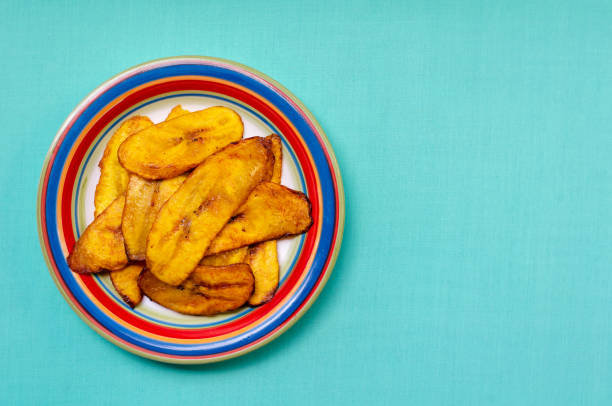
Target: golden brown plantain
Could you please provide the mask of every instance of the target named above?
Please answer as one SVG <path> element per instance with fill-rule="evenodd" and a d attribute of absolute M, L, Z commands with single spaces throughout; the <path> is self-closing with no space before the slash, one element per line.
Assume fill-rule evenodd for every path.
<path fill-rule="evenodd" d="M 227 251 L 217 254 L 205 257 L 200 261 L 200 265 L 217 266 L 222 266 L 240 263 L 246 263 L 247 259 L 248 247 L 241 247 L 236 249 Z"/>
<path fill-rule="evenodd" d="M 121 297 L 129 306 L 133 308 L 141 302 L 142 298 L 142 292 L 138 284 L 138 278 L 143 268 L 143 264 L 132 264 L 134 265 L 129 265 L 122 269 L 117 271 L 110 272 L 110 278 L 113 285 Z"/>
<path fill-rule="evenodd" d="M 243 124 L 239 115 L 229 108 L 218 106 L 182 115 L 160 123 L 130 136 L 120 145 L 118 153 L 119 160 L 126 169 L 148 179 L 163 179 L 175 177 L 197 166 L 207 157 L 228 145 L 241 139 L 243 134 Z"/>
<path fill-rule="evenodd" d="M 281 182 L 282 168 L 282 142 L 279 136 L 275 134 L 271 134 L 265 138 L 271 141 L 271 149 L 275 157 L 275 161 L 272 176 L 270 182 L 278 184 L 282 183 Z"/>
<path fill-rule="evenodd" d="M 210 298 L 215 298 L 236 301 L 241 303 L 239 306 L 245 303 L 251 295 L 254 288 L 254 278 L 251 270 L 248 264 L 234 264 L 225 266 L 197 266 L 189 278 L 194 284 L 199 292 Z"/>
<path fill-rule="evenodd" d="M 146 245 L 146 239 L 156 214 L 153 200 L 159 186 L 159 182 L 145 179 L 135 174 L 131 174 L 129 180 L 126 192 L 126 203 L 124 208 L 121 228 L 125 241 L 126 252 L 130 260 L 143 261 L 144 257 Z"/>
<path fill-rule="evenodd" d="M 248 253 L 247 262 L 250 266 L 255 279 L 255 286 L 254 291 L 249 300 L 249 305 L 254 306 L 260 305 L 270 300 L 273 296 L 278 286 L 279 276 L 279 269 L 277 247 L 276 239 L 256 244 L 249 248 Z M 274 133 L 266 138 L 271 140 L 272 149 L 275 159 L 274 167 L 272 177 L 270 181 L 280 185 L 282 172 L 282 145 L 280 137 Z"/>
<path fill-rule="evenodd" d="M 178 189 L 185 181 L 187 179 L 187 175 L 181 175 L 179 176 L 159 181 L 159 186 L 157 192 L 154 196 L 153 203 L 156 208 L 156 215 L 164 204 Z"/>
<path fill-rule="evenodd" d="M 145 270 L 141 275 L 138 282 L 141 289 L 150 299 L 165 307 L 183 314 L 200 315 L 212 315 L 236 309 L 244 304 L 248 299 L 253 289 L 254 281 L 250 268 L 245 264 L 236 264 L 227 266 L 219 267 L 199 266 L 194 270 L 192 275 L 181 285 L 176 287 L 164 283 L 156 278 L 149 270 Z"/>
<path fill-rule="evenodd" d="M 96 187 L 94 199 L 95 210 L 94 214 L 96 218 L 112 202 L 120 195 L 124 193 L 128 183 L 129 172 L 122 167 L 118 160 L 117 152 L 122 142 L 130 135 L 149 127 L 154 124 L 147 117 L 139 116 L 135 116 L 130 118 L 123 123 L 112 136 L 106 146 L 103 156 L 98 165 L 100 168 L 100 176 L 99 181 Z"/>
<path fill-rule="evenodd" d="M 68 265 L 74 272 L 81 273 L 94 273 L 103 270 L 118 270 L 124 268 L 128 261 L 124 246 L 124 239 L 121 230 L 121 219 L 125 201 L 125 197 L 122 195 L 114 200 L 85 230 L 76 243 L 67 259 Z"/>
<path fill-rule="evenodd" d="M 176 106 L 172 108 L 165 120 L 170 120 L 186 114 L 190 113 L 190 111 L 183 109 L 181 105 L 176 105 Z"/>
<path fill-rule="evenodd" d="M 244 246 L 306 232 L 312 224 L 310 200 L 302 193 L 270 182 L 264 182 L 256 187 L 245 203 L 217 235 L 208 248 L 205 255 L 210 255 Z"/>
<path fill-rule="evenodd" d="M 132 260 L 141 261 L 145 259 L 145 254 L 147 237 L 154 221 L 161 207 L 186 179 L 185 175 L 160 181 L 147 180 L 135 174 L 131 174 L 126 193 L 126 201 L 123 213 L 122 226 L 122 231 L 125 241 L 126 249 L 128 257 Z"/>
<path fill-rule="evenodd" d="M 251 246 L 248 251 L 247 261 L 254 275 L 255 281 L 255 288 L 253 293 L 249 300 L 249 305 L 253 306 L 257 306 L 267 302 L 273 297 L 278 286 L 279 278 L 279 268 L 276 239 Z"/>
<path fill-rule="evenodd" d="M 209 157 L 190 174 L 186 180 L 162 207 L 154 222 L 148 237 L 146 252 L 147 266 L 158 279 L 174 286 L 178 285 L 186 279 L 202 258 L 213 239 L 259 183 L 271 176 L 274 161 L 274 157 L 270 149 L 270 141 L 256 137 L 238 142 Z"/>

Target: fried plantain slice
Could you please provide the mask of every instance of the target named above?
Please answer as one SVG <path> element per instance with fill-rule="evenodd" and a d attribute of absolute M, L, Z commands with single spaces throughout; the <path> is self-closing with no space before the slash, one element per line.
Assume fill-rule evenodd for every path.
<path fill-rule="evenodd" d="M 212 315 L 237 309 L 247 301 L 253 289 L 254 281 L 250 268 L 245 264 L 235 264 L 227 266 L 219 267 L 199 266 L 194 270 L 192 275 L 181 286 L 172 286 L 164 283 L 155 277 L 149 270 L 145 270 L 140 276 L 138 283 L 144 294 L 154 301 L 165 307 L 180 313 L 194 315 Z"/>
<path fill-rule="evenodd" d="M 233 264 L 242 263 L 246 263 L 248 251 L 248 247 L 241 247 L 236 249 L 227 251 L 217 254 L 205 257 L 200 261 L 200 265 L 219 266 L 229 265 Z"/>
<path fill-rule="evenodd" d="M 251 270 L 248 264 L 235 264 L 221 267 L 213 266 L 197 266 L 189 279 L 193 282 L 199 292 L 207 297 L 212 298 L 235 301 L 241 303 L 238 307 L 245 303 L 251 295 L 254 287 L 254 278 Z"/>
<path fill-rule="evenodd" d="M 113 285 L 121 297 L 129 306 L 133 308 L 141 302 L 142 298 L 142 292 L 138 284 L 138 278 L 143 268 L 143 264 L 132 264 L 134 265 L 129 265 L 120 270 L 110 272 L 110 278 Z"/>
<path fill-rule="evenodd" d="M 281 238 L 306 232 L 312 224 L 310 200 L 302 193 L 270 182 L 264 182 L 257 186 L 248 198 L 247 202 L 241 207 L 214 239 L 205 254 L 211 255 L 237 248 L 265 241 Z"/>
<path fill-rule="evenodd" d="M 249 299 L 249 305 L 254 306 L 258 306 L 270 300 L 273 296 L 278 286 L 279 278 L 279 268 L 276 239 L 251 246 L 248 250 L 247 261 L 254 275 L 255 281 L 255 288 L 252 295 Z"/>
<path fill-rule="evenodd" d="M 272 176 L 270 182 L 278 184 L 282 183 L 281 182 L 282 168 L 282 142 L 279 136 L 275 134 L 271 134 L 265 138 L 271 141 L 271 149 L 274 155 L 275 159 Z"/>
<path fill-rule="evenodd" d="M 183 109 L 181 105 L 176 105 L 176 106 L 172 108 L 165 120 L 170 120 L 186 114 L 190 113 L 190 111 Z"/>
<path fill-rule="evenodd" d="M 159 187 L 159 181 L 153 181 L 145 179 L 135 174 L 131 174 L 129 180 L 126 192 L 126 203 L 124 208 L 121 228 L 125 241 L 126 252 L 130 260 L 142 261 L 145 257 L 146 239 L 156 215 L 153 199 L 157 192 Z"/>
<path fill-rule="evenodd" d="M 122 226 L 122 232 L 125 240 L 126 250 L 128 256 L 130 260 L 141 261 L 145 260 L 145 254 L 147 237 L 154 221 L 161 207 L 186 179 L 185 175 L 159 181 L 147 180 L 135 174 L 131 174 L 126 193 L 126 201 L 123 213 Z"/>
<path fill-rule="evenodd" d="M 255 279 L 255 288 L 253 293 L 249 300 L 249 305 L 254 306 L 260 305 L 270 300 L 273 296 L 278 286 L 279 276 L 279 268 L 277 246 L 276 240 L 270 240 L 253 245 L 248 251 L 247 262 L 250 266 Z M 282 145 L 280 137 L 276 134 L 272 134 L 265 138 L 270 139 L 275 160 L 272 177 L 270 181 L 280 185 L 282 172 Z"/>
<path fill-rule="evenodd" d="M 197 166 L 207 157 L 228 145 L 241 139 L 243 134 L 243 124 L 239 115 L 229 108 L 219 106 L 185 114 L 150 127 L 127 138 L 120 146 L 118 152 L 119 161 L 126 169 L 148 179 L 163 179 L 175 177 Z"/>
<path fill-rule="evenodd" d="M 125 202 L 125 196 L 122 195 L 114 200 L 85 230 L 74 246 L 72 251 L 67 259 L 68 265 L 74 272 L 81 273 L 93 273 L 105 270 L 118 270 L 123 268 L 128 262 L 124 246 L 124 239 L 121 230 L 121 222 L 122 214 Z"/>
<path fill-rule="evenodd" d="M 120 195 L 124 193 L 127 187 L 129 174 L 127 170 L 122 167 L 118 160 L 117 152 L 122 142 L 131 135 L 153 125 L 149 118 L 142 116 L 136 116 L 130 118 L 123 123 L 112 136 L 106 146 L 103 156 L 98 165 L 100 168 L 100 176 L 99 181 L 96 187 L 94 199 L 95 210 L 94 214 L 96 218 L 112 202 Z"/>
<path fill-rule="evenodd" d="M 178 189 L 185 181 L 187 179 L 187 175 L 181 175 L 179 176 L 159 181 L 159 186 L 156 194 L 154 195 L 153 204 L 155 206 L 156 210 L 155 214 L 157 214 L 163 205 Z"/>
<path fill-rule="evenodd" d="M 179 188 L 162 207 L 154 222 L 148 237 L 146 252 L 147 266 L 158 279 L 175 287 L 185 280 L 203 257 L 213 239 L 259 183 L 270 178 L 273 169 L 274 157 L 270 149 L 270 141 L 255 136 L 236 143 L 211 156 L 196 168 Z"/>

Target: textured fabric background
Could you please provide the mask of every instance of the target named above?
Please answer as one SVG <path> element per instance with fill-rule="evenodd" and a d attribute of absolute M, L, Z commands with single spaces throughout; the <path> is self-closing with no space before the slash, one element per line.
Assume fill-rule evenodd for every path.
<path fill-rule="evenodd" d="M 71 405 L 143 404 L 156 405 L 250 404 L 263 405 L 382 404 L 445 405 L 603 405 L 612 403 L 612 20 L 611 2 L 331 1 L 318 2 L 254 1 L 4 1 L 0 5 L 0 76 L 2 83 L 0 98 L 0 256 L 2 284 L 0 308 L 0 404 Z M 77 103 L 101 82 L 132 65 L 160 57 L 186 54 L 212 55 L 239 61 L 272 76 L 294 92 L 317 117 L 336 150 L 346 189 L 347 219 L 343 249 L 330 281 L 310 312 L 284 335 L 264 348 L 233 361 L 198 367 L 173 367 L 133 356 L 102 339 L 72 312 L 53 284 L 40 253 L 35 216 L 37 184 L 44 156 L 59 126 Z"/>

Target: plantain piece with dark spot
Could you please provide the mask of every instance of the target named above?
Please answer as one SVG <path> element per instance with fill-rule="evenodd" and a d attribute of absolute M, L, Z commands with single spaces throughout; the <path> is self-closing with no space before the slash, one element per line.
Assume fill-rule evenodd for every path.
<path fill-rule="evenodd" d="M 221 267 L 199 266 L 195 269 L 190 277 L 179 286 L 172 286 L 164 283 L 155 277 L 149 270 L 145 270 L 140 276 L 138 283 L 145 295 L 162 306 L 180 313 L 192 315 L 212 315 L 234 310 L 245 304 L 253 291 L 254 281 L 250 268 L 245 264 L 235 264 Z"/>
<path fill-rule="evenodd" d="M 148 118 L 143 116 L 136 116 L 128 119 L 118 128 L 107 143 L 103 156 L 98 165 L 100 169 L 100 177 L 95 190 L 94 202 L 95 208 L 95 218 L 104 211 L 116 198 L 124 193 L 127 187 L 129 174 L 127 170 L 122 167 L 118 159 L 117 152 L 122 142 L 131 135 L 153 125 L 152 121 Z"/>
<path fill-rule="evenodd" d="M 243 124 L 239 115 L 229 108 L 218 106 L 185 114 L 176 117 L 162 122 L 130 136 L 120 146 L 118 152 L 119 161 L 126 169 L 147 179 L 163 179 L 175 177 L 197 166 L 208 157 L 233 142 L 240 140 L 243 135 Z"/>
<path fill-rule="evenodd" d="M 246 202 L 218 234 L 209 246 L 206 256 L 265 241 L 277 239 L 306 232 L 312 224 L 311 207 L 308 198 L 302 193 L 274 183 L 264 182 L 257 186 Z"/>
<path fill-rule="evenodd" d="M 79 273 L 95 273 L 104 270 L 118 270 L 123 268 L 128 262 L 124 245 L 124 239 L 121 230 L 122 215 L 126 197 L 122 195 L 114 200 L 85 230 L 74 246 L 70 254 L 67 259 L 68 265 L 72 271 Z"/>
<path fill-rule="evenodd" d="M 193 282 L 199 292 L 209 298 L 220 299 L 241 303 L 238 307 L 245 303 L 251 295 L 254 287 L 254 278 L 251 269 L 248 264 L 235 264 L 224 266 L 199 266 L 194 270 L 189 279 Z"/>
<path fill-rule="evenodd" d="M 127 254 L 130 260 L 139 261 L 143 261 L 145 257 L 146 243 L 149 232 L 156 217 L 161 207 L 186 179 L 185 175 L 159 181 L 149 180 L 143 178 L 135 174 L 131 174 L 126 193 L 126 201 L 123 213 L 122 226 L 122 230 L 125 241 Z"/>
<path fill-rule="evenodd" d="M 154 222 L 148 237 L 146 252 L 147 267 L 159 280 L 174 286 L 181 284 L 198 264 L 204 255 L 213 239 L 236 211 L 245 201 L 258 184 L 271 177 L 274 160 L 269 141 L 255 136 L 236 143 L 211 156 L 196 168 L 179 188 L 162 207 Z"/>
<path fill-rule="evenodd" d="M 275 161 L 272 176 L 270 182 L 274 183 L 279 184 L 281 183 L 282 169 L 282 142 L 279 136 L 275 134 L 272 134 L 266 137 L 271 143 L 271 149 L 274 155 Z"/>
<path fill-rule="evenodd" d="M 125 241 L 126 251 L 130 260 L 142 261 L 145 257 L 146 239 L 156 215 L 153 203 L 153 199 L 159 187 L 159 181 L 153 181 L 145 179 L 135 174 L 131 174 L 129 180 L 126 192 L 126 203 L 124 208 L 121 228 Z"/>
<path fill-rule="evenodd" d="M 143 267 L 143 263 L 130 265 L 120 270 L 110 272 L 110 278 L 113 285 L 121 297 L 129 306 L 133 308 L 141 302 L 142 298 L 142 292 L 138 284 L 138 279 Z"/>
<path fill-rule="evenodd" d="M 255 288 L 253 293 L 249 300 L 249 306 L 258 306 L 269 301 L 273 296 L 278 286 L 279 278 L 279 268 L 276 239 L 256 244 L 248 248 L 247 262 L 251 268 L 255 278 Z"/>

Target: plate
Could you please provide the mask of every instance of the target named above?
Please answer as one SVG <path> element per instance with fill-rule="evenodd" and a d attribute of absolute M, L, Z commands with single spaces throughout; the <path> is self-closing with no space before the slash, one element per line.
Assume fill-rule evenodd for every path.
<path fill-rule="evenodd" d="M 132 68 L 110 79 L 96 89 L 79 104 L 64 122 L 50 148 L 41 172 L 37 208 L 38 226 L 41 245 L 49 270 L 58 288 L 72 308 L 86 323 L 108 340 L 131 352 L 155 360 L 174 363 L 203 363 L 223 360 L 240 355 L 266 344 L 289 328 L 313 303 L 328 279 L 340 249 L 344 220 L 344 197 L 339 168 L 329 141 L 313 116 L 298 99 L 278 83 L 265 75 L 238 63 L 209 57 L 177 57 L 152 61 Z M 229 106 L 240 114 L 245 124 L 245 137 L 279 134 L 283 142 L 283 184 L 306 193 L 312 203 L 313 227 L 305 234 L 279 242 L 280 283 L 277 293 L 270 302 L 255 308 L 242 308 L 234 312 L 211 317 L 182 315 L 161 307 L 147 298 L 133 310 L 123 302 L 106 275 L 79 275 L 70 271 L 65 258 L 84 229 L 93 219 L 93 195 L 99 176 L 98 162 L 111 135 L 122 122 L 133 115 L 147 115 L 155 122 L 162 121 L 172 107 L 178 104 L 191 111 L 215 105 Z"/>

